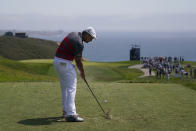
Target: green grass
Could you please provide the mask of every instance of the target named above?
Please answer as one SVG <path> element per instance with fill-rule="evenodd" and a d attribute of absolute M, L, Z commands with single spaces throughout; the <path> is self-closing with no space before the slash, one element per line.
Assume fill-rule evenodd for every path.
<path fill-rule="evenodd" d="M 30 130 L 43 131 L 59 131 L 63 130 L 80 131 L 85 131 L 89 130 L 96 131 L 120 131 L 118 130 L 127 131 L 164 131 L 192 131 L 196 130 L 196 124 L 195 126 L 196 116 L 195 118 L 196 112 L 195 108 L 196 106 L 196 92 L 179 84 L 143 84 L 139 83 L 137 84 L 109 82 L 95 82 L 89 81 L 89 82 L 105 110 L 110 110 L 113 117 L 112 121 L 105 119 L 102 112 L 88 90 L 85 84 L 79 79 L 76 100 L 77 111 L 86 121 L 82 123 L 78 123 L 56 122 L 54 118 L 61 115 L 61 98 L 59 84 L 55 82 L 19 82 L 0 83 L 0 117 L 0 121 L 1 123 L 0 130 L 13 131 L 11 130 L 20 131 Z M 105 99 L 109 101 L 106 104 L 104 101 Z"/>
<path fill-rule="evenodd" d="M 191 65 L 194 67 L 196 67 L 196 62 L 188 61 L 186 61 L 182 64 L 186 65 L 190 64 Z"/>
<path fill-rule="evenodd" d="M 55 76 L 54 70 L 53 69 L 52 64 L 47 63 L 43 64 L 35 63 L 23 63 L 11 60 L 6 59 L 2 57 L 0 57 L 0 82 L 19 81 L 57 81 L 57 79 Z"/>
<path fill-rule="evenodd" d="M 54 59 L 30 59 L 26 60 L 20 60 L 20 62 L 27 63 L 45 63 L 52 64 L 53 60 Z"/>
<path fill-rule="evenodd" d="M 78 76 L 78 88 L 76 98 L 77 111 L 85 120 L 85 122 L 81 123 L 56 122 L 55 117 L 61 116 L 62 109 L 61 106 L 61 96 L 59 84 L 53 66 L 53 60 L 49 59 L 44 59 L 40 60 L 36 59 L 30 60 L 16 61 L 10 60 L 0 57 L 0 119 L 0 131 L 13 131 L 11 130 L 20 131 L 32 130 L 43 131 L 59 131 L 63 130 L 84 131 L 90 130 L 91 131 L 145 131 L 192 131 L 196 130 L 195 120 L 196 122 L 196 97 L 195 86 L 195 80 L 173 78 L 169 81 L 152 77 L 147 77 L 141 79 L 137 77 L 143 74 L 141 71 L 134 69 L 127 69 L 131 65 L 138 64 L 140 63 L 135 61 L 131 62 L 127 61 L 121 62 L 95 62 L 85 61 L 84 66 L 86 73 L 87 80 L 106 111 L 110 110 L 113 117 L 112 120 L 108 120 L 103 117 L 103 113 L 97 104 L 83 81 Z M 103 101 L 105 100 L 109 101 L 106 103 Z"/>
<path fill-rule="evenodd" d="M 0 55 L 6 58 L 16 60 L 33 59 L 40 59 L 53 58 L 57 47 L 57 44 L 54 42 L 46 40 L 31 38 L 26 38 L 10 37 L 0 36 Z"/>
<path fill-rule="evenodd" d="M 131 62 L 127 61 L 123 61 L 125 62 L 105 62 L 101 63 L 89 62 L 84 62 L 84 67 L 86 72 L 87 78 L 96 81 L 104 81 L 108 82 L 115 81 L 124 80 L 135 79 L 139 76 L 143 74 L 140 70 L 128 69 L 128 66 L 140 63 L 136 61 Z"/>
<path fill-rule="evenodd" d="M 196 79 L 184 78 L 183 79 L 179 78 L 170 78 L 170 80 L 166 80 L 166 78 L 158 78 L 150 76 L 148 77 L 141 78 L 139 79 L 122 80 L 117 82 L 122 83 L 160 83 L 173 84 L 171 83 L 176 84 L 180 84 L 185 86 L 194 90 L 196 90 Z"/>
<path fill-rule="evenodd" d="M 0 72 L 0 82 L 7 81 L 53 81 L 57 81 L 56 73 L 55 72 L 53 66 L 53 60 L 49 59 L 43 59 L 39 60 L 35 59 L 36 60 L 31 60 L 15 61 L 6 59 L 2 57 L 0 57 L 0 67 L 1 65 Z M 143 74 L 142 73 L 142 72 L 138 70 L 129 70 L 128 67 L 129 65 L 138 64 L 136 61 L 132 62 L 127 61 L 123 62 L 115 62 L 117 63 L 111 62 L 102 63 L 90 62 L 86 61 L 85 63 L 84 61 L 84 66 L 86 73 L 87 78 L 96 81 L 116 81 L 126 79 L 134 79 Z"/>
<path fill-rule="evenodd" d="M 168 81 L 165 79 L 156 79 L 155 77 L 151 77 L 139 78 L 137 77 L 143 74 L 140 70 L 132 69 L 128 69 L 128 66 L 140 63 L 136 61 L 110 62 L 96 62 L 84 61 L 84 66 L 86 74 L 87 79 L 95 81 L 104 82 L 110 82 L 114 81 L 122 83 L 174 83 L 181 84 L 185 86 L 193 89 L 196 90 L 196 80 L 192 79 L 188 79 L 184 78 L 182 81 L 180 78 L 172 78 Z M 0 82 L 7 81 L 7 82 L 12 81 L 57 81 L 56 73 L 55 72 L 53 66 L 53 60 L 51 59 L 37 59 L 17 61 L 10 60 L 0 57 Z M 196 62 L 185 62 L 188 64 L 194 65 Z"/>

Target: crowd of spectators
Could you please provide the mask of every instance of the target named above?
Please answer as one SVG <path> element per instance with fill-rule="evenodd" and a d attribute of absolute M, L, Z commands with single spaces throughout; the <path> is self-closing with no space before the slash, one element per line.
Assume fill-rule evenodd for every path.
<path fill-rule="evenodd" d="M 182 57 L 152 57 L 154 58 L 146 57 L 141 57 L 141 60 L 144 68 L 148 68 L 149 70 L 149 75 L 152 75 L 152 71 L 155 71 L 156 77 L 159 78 L 167 78 L 165 79 L 169 80 L 171 76 L 176 77 L 180 77 L 182 80 L 184 77 L 193 79 L 192 78 L 196 79 L 196 68 L 194 68 L 190 65 L 186 65 L 186 67 L 185 68 L 184 62 L 184 58 Z"/>

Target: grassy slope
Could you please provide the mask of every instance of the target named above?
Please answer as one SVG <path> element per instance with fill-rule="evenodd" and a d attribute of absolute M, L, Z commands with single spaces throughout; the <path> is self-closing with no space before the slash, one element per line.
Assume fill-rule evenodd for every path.
<path fill-rule="evenodd" d="M 11 60 L 10 60 L 0 57 L 0 82 L 20 81 L 53 81 L 57 80 L 54 76 L 54 74 L 50 75 L 50 70 L 52 70 L 51 68 L 51 64 L 47 63 L 43 64 L 35 63 L 26 63 L 26 64 L 19 62 Z"/>
<path fill-rule="evenodd" d="M 0 82 L 7 81 L 53 81 L 57 81 L 56 75 L 53 67 L 52 60 L 30 60 L 19 62 L 10 60 L 0 57 L 0 67 L 1 65 L 0 72 Z M 87 78 L 96 81 L 115 81 L 119 80 L 137 78 L 137 76 L 141 75 L 142 73 L 141 71 L 135 70 L 129 70 L 127 69 L 128 65 L 133 64 L 137 64 L 137 62 L 131 62 L 133 63 L 128 62 L 108 63 L 102 63 L 84 62 Z"/>
<path fill-rule="evenodd" d="M 45 40 L 30 38 L 24 38 L 10 37 L 0 36 L 0 56 L 4 56 L 3 57 L 15 60 L 31 59 L 48 58 L 53 58 L 57 45 L 55 42 Z"/>
<path fill-rule="evenodd" d="M 157 79 L 153 77 L 148 77 L 140 79 L 138 79 L 138 76 L 142 75 L 142 72 L 138 70 L 132 69 L 130 69 L 126 68 L 130 65 L 137 64 L 139 63 L 134 61 L 132 62 L 127 62 L 129 61 L 121 62 L 106 62 L 102 63 L 90 62 L 86 61 L 85 63 L 84 61 L 84 67 L 86 71 L 87 79 L 95 81 L 107 81 L 105 82 L 117 81 L 121 83 L 174 83 L 181 84 L 196 90 L 196 80 L 192 79 L 187 79 L 185 78 L 182 80 L 178 78 L 173 78 L 169 81 L 168 81 L 164 79 Z M 25 60 L 18 62 L 0 58 L 0 67 L 1 65 L 0 72 L 0 81 L 57 81 L 56 75 L 52 64 L 53 60 L 49 59 Z M 191 62 L 193 66 L 196 62 Z M 185 63 L 190 64 L 190 62 Z M 28 73 L 29 75 L 25 74 Z"/>
<path fill-rule="evenodd" d="M 133 69 L 129 69 L 127 68 L 129 65 L 138 64 L 138 62 L 127 62 L 129 61 L 121 62 L 115 62 L 102 63 L 90 62 L 86 61 L 85 63 L 84 61 L 84 66 L 86 73 L 87 79 L 95 81 L 107 81 L 105 82 L 117 81 L 121 83 L 174 83 L 181 84 L 196 90 L 196 80 L 192 79 L 189 79 L 185 78 L 182 80 L 178 78 L 173 78 L 169 81 L 161 79 L 157 79 L 153 77 L 148 77 L 140 79 L 138 79 L 138 76 L 142 75 L 142 72 L 138 70 Z M 53 60 L 49 59 L 33 60 L 24 60 L 19 62 L 10 60 L 0 57 L 0 82 L 7 81 L 7 82 L 12 81 L 57 81 L 57 78 L 52 64 Z M 193 65 L 196 63 L 192 62 L 190 63 Z M 189 63 L 191 62 L 186 62 Z"/>
<path fill-rule="evenodd" d="M 128 67 L 130 65 L 138 64 L 140 62 L 133 61 L 135 62 L 130 62 L 127 61 L 123 62 L 118 62 L 98 63 L 86 62 L 85 61 L 84 66 L 87 76 L 88 79 L 91 79 L 95 81 L 105 81 L 107 82 L 112 81 L 116 81 L 125 80 L 134 79 L 141 75 L 142 75 L 142 73 L 141 71 L 132 69 L 133 70 L 129 70 Z"/>

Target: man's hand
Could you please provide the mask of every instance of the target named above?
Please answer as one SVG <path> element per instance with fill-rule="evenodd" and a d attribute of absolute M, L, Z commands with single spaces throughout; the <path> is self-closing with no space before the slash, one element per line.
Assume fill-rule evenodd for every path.
<path fill-rule="evenodd" d="M 84 79 L 85 79 L 85 73 L 83 68 L 82 57 L 75 57 L 76 64 L 78 69 L 79 69 L 81 78 Z"/>

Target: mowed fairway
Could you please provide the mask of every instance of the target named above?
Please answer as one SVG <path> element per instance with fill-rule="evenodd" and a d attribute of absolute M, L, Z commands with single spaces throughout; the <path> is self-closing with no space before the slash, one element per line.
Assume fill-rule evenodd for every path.
<path fill-rule="evenodd" d="M 0 83 L 0 131 L 24 131 L 28 130 L 37 131 L 196 131 L 196 92 L 193 90 L 178 84 L 166 84 L 128 83 L 106 82 L 95 82 L 90 80 L 89 83 L 106 111 L 110 110 L 113 117 L 111 120 L 105 119 L 102 112 L 87 88 L 84 82 L 79 79 L 78 82 L 78 88 L 76 98 L 77 111 L 85 120 L 85 122 L 81 123 L 56 122 L 55 117 L 61 116 L 61 96 L 58 82 L 14 82 Z M 107 99 L 107 103 L 103 101 Z"/>

